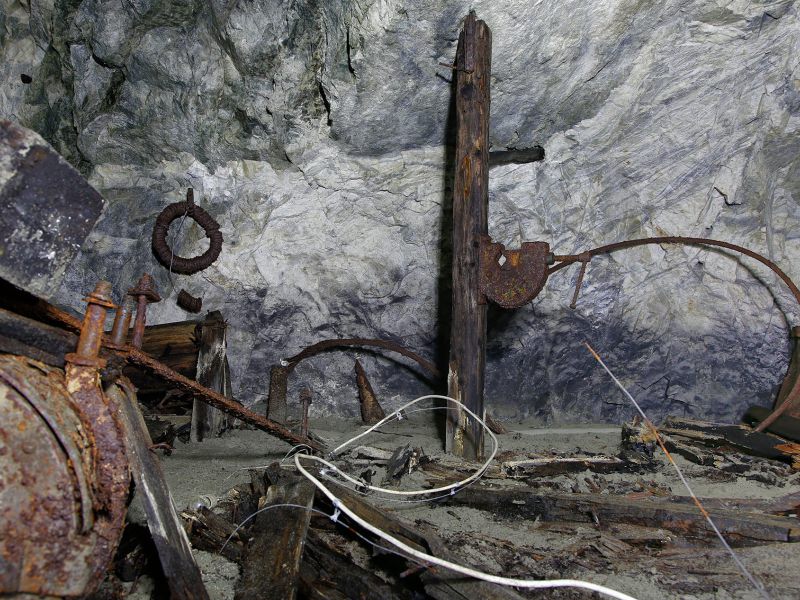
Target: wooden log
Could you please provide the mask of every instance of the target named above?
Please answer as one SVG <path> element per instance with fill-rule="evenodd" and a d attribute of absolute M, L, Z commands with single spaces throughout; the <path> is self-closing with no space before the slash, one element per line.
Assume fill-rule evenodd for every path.
<path fill-rule="evenodd" d="M 199 383 L 210 389 L 230 398 L 232 394 L 229 365 L 226 353 L 226 323 L 220 311 L 211 311 L 205 320 L 196 326 L 195 336 L 198 346 L 196 378 Z M 193 402 L 191 433 L 192 441 L 201 442 L 206 436 L 218 436 L 232 425 L 233 419 L 224 412 L 207 404 L 196 397 Z"/>
<path fill-rule="evenodd" d="M 270 371 L 270 382 L 266 416 L 270 419 L 278 423 L 285 424 L 288 417 L 287 392 L 289 368 L 281 365 L 273 365 Z"/>
<path fill-rule="evenodd" d="M 159 559 L 170 589 L 171 597 L 180 600 L 208 600 L 208 595 L 202 581 L 201 572 L 194 560 L 186 533 L 175 511 L 171 495 L 156 455 L 150 451 L 151 442 L 136 400 L 136 394 L 129 382 L 121 380 L 116 384 L 111 386 L 105 391 L 118 408 L 118 415 L 125 431 L 125 446 L 138 493 L 142 495 L 148 526 L 159 554 Z"/>
<path fill-rule="evenodd" d="M 464 404 L 477 415 L 484 415 L 483 401 L 486 341 L 487 306 L 481 303 L 479 287 L 479 238 L 487 233 L 488 195 L 488 145 L 490 90 L 491 33 L 485 23 L 477 19 L 473 11 L 466 18 L 459 40 L 456 59 L 456 97 L 457 133 L 453 213 L 452 313 L 448 382 L 448 395 Z M 483 428 L 454 404 L 448 412 L 446 443 L 447 451 L 471 460 L 483 456 Z"/>
<path fill-rule="evenodd" d="M 242 575 L 236 587 L 235 600 L 292 600 L 296 597 L 299 581 L 299 569 L 310 517 L 310 511 L 291 507 L 278 507 L 262 513 L 255 517 L 252 533 L 254 537 L 246 545 L 242 563 Z M 299 476 L 287 476 L 285 482 L 271 485 L 267 491 L 265 505 L 290 503 L 310 508 L 314 497 L 314 485 Z"/>
<path fill-rule="evenodd" d="M 591 522 L 596 519 L 601 523 L 626 523 L 666 529 L 690 537 L 715 539 L 715 535 L 702 514 L 694 505 L 660 501 L 639 500 L 626 497 L 617 497 L 595 494 L 543 494 L 526 490 L 495 490 L 472 486 L 447 499 L 448 503 L 491 511 L 510 519 L 521 518 L 534 520 Z M 731 545 L 751 545 L 755 543 L 800 541 L 800 527 L 795 519 L 734 510 L 710 509 L 711 517 Z"/>
<path fill-rule="evenodd" d="M 196 379 L 197 369 L 198 347 L 194 332 L 199 321 L 193 320 L 156 325 L 146 326 L 141 351 L 162 363 L 171 369 L 190 379 Z M 135 365 L 129 365 L 125 367 L 124 373 L 136 386 L 141 396 L 145 394 L 156 394 L 169 391 L 172 387 L 161 378 Z"/>

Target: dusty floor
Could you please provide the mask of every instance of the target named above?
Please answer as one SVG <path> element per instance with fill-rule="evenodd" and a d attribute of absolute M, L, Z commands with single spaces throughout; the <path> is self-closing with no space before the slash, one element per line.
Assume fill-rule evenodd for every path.
<path fill-rule="evenodd" d="M 742 599 L 759 597 L 719 546 L 681 548 L 681 541 L 672 539 L 673 553 L 655 552 L 644 546 L 635 546 L 635 553 L 616 556 L 576 553 L 585 559 L 570 559 L 581 544 L 591 550 L 591 541 L 600 538 L 598 528 L 589 523 L 575 523 L 563 527 L 501 519 L 480 510 L 427 503 L 390 506 L 404 522 L 429 524 L 467 562 L 486 571 L 517 577 L 565 577 L 580 578 L 617 589 L 643 600 L 661 600 L 665 598 Z M 161 461 L 178 509 L 201 503 L 208 505 L 234 485 L 248 479 L 248 469 L 261 467 L 284 458 L 289 446 L 259 431 L 239 430 L 199 444 L 177 444 L 176 451 Z M 781 464 L 759 459 L 757 479 L 719 472 L 678 459 L 699 498 L 771 499 L 800 494 L 800 474 Z M 500 452 L 617 453 L 621 428 L 609 426 L 580 426 L 556 429 L 526 429 L 524 424 L 516 424 L 514 432 L 499 436 Z M 647 473 L 580 473 L 539 478 L 534 484 L 563 493 L 586 492 L 598 485 L 612 494 L 640 493 L 686 496 L 686 491 L 665 459 L 660 467 Z M 783 543 L 736 549 L 744 562 L 764 584 L 773 598 L 800 599 L 800 544 Z M 358 443 L 390 450 L 409 443 L 445 464 L 457 464 L 446 454 L 430 414 L 422 412 L 387 426 L 385 433 L 375 433 Z M 238 571 L 237 565 L 211 553 L 197 552 L 197 557 L 212 599 L 232 598 Z M 310 424 L 313 431 L 332 447 L 365 429 L 357 422 L 328 419 Z M 567 598 L 594 597 L 589 593 L 546 592 L 538 597 Z M 400 485 L 413 487 L 421 481 L 415 472 Z"/>

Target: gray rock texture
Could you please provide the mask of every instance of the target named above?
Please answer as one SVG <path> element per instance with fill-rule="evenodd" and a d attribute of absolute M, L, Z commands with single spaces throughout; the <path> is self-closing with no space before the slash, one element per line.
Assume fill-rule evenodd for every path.
<path fill-rule="evenodd" d="M 150 323 L 187 318 L 173 301 L 182 286 L 227 316 L 235 395 L 249 404 L 264 403 L 270 365 L 320 338 L 365 336 L 395 339 L 446 365 L 449 292 L 448 219 L 452 173 L 451 70 L 461 20 L 472 7 L 493 31 L 492 149 L 544 147 L 544 161 L 494 167 L 490 174 L 490 234 L 512 247 L 524 240 L 548 240 L 556 253 L 565 254 L 628 238 L 661 235 L 712 237 L 760 251 L 800 281 L 800 15 L 795 3 L 691 0 L 545 3 L 522 0 L 383 0 L 123 1 L 0 1 L 0 113 L 38 131 L 88 177 L 110 206 L 67 274 L 60 300 L 76 309 L 97 278 L 109 278 L 120 294 L 146 270 L 155 276 L 165 300 L 151 309 Z M 733 421 L 751 404 L 769 404 L 786 370 L 789 326 L 798 323 L 799 310 L 779 279 L 755 262 L 728 253 L 691 247 L 647 246 L 592 260 L 576 310 L 569 309 L 577 265 L 553 275 L 541 296 L 523 310 L 491 310 L 486 398 L 492 412 L 507 419 L 534 417 L 543 422 L 618 421 L 633 412 L 580 343 L 589 339 L 655 420 L 669 413 Z M 152 257 L 150 237 L 155 216 L 169 203 L 181 200 L 190 185 L 197 201 L 219 221 L 225 240 L 222 256 L 211 268 L 192 276 L 170 275 Z M 328 353 L 300 365 L 291 382 L 317 391 L 311 413 L 357 415 L 351 353 Z M 361 360 L 388 408 L 430 388 L 412 370 L 365 352 Z M 201 254 L 208 243 L 194 222 L 172 227 L 171 243 L 182 256 Z"/>

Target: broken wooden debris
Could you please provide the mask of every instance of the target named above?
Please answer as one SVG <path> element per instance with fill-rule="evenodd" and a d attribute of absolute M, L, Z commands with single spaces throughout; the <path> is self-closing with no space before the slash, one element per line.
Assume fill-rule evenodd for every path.
<path fill-rule="evenodd" d="M 398 447 L 391 456 L 386 466 L 386 473 L 384 482 L 395 481 L 400 480 L 403 476 L 411 473 L 415 470 L 422 464 L 429 462 L 428 458 L 421 447 L 412 447 L 410 443 L 404 446 Z"/>
<path fill-rule="evenodd" d="M 689 419 L 673 417 L 668 417 L 660 428 L 660 432 L 668 436 L 683 438 L 710 448 L 722 450 L 733 450 L 751 455 L 790 463 L 794 462 L 791 444 L 787 445 L 786 441 L 769 434 L 756 431 L 748 427 L 739 425 L 724 425 Z"/>
<path fill-rule="evenodd" d="M 593 472 L 611 472 L 634 468 L 638 469 L 640 465 L 634 465 L 618 457 L 605 455 L 594 455 L 592 456 L 536 456 L 520 460 L 506 461 L 501 464 L 502 471 L 510 478 L 521 478 L 535 476 L 556 475 L 560 474 L 578 472 L 586 470 Z"/>
<path fill-rule="evenodd" d="M 345 599 L 354 598 L 366 600 L 411 600 L 414 596 L 411 592 L 399 586 L 392 585 L 379 577 L 373 572 L 354 563 L 351 558 L 337 546 L 312 528 L 308 533 L 305 551 L 300 569 L 300 588 L 305 596 L 312 599 Z"/>
<path fill-rule="evenodd" d="M 356 380 L 359 396 L 361 416 L 363 423 L 370 425 L 376 424 L 386 416 L 384 411 L 379 402 L 359 360 L 355 359 L 354 368 L 356 375 Z"/>
<path fill-rule="evenodd" d="M 164 574 L 168 582 L 172 598 L 191 600 L 208 600 L 208 595 L 202 581 L 200 570 L 194 560 L 188 539 L 174 508 L 171 495 L 156 456 L 150 450 L 152 443 L 137 404 L 135 392 L 130 383 L 123 379 L 117 384 L 111 386 L 105 391 L 118 408 L 118 416 L 125 431 L 124 442 L 137 490 L 142 495 L 148 526 L 157 550 Z"/>
<path fill-rule="evenodd" d="M 232 561 L 240 562 L 244 548 L 243 531 L 236 531 L 236 527 L 228 520 L 217 514 L 207 507 L 201 505 L 195 509 L 182 511 L 180 515 L 184 522 L 184 526 L 192 546 L 198 549 L 218 553 Z"/>
<path fill-rule="evenodd" d="M 448 503 L 482 509 L 510 518 L 519 518 L 564 521 L 597 522 L 601 524 L 626 523 L 660 527 L 686 536 L 712 539 L 717 536 L 709 527 L 703 515 L 693 506 L 669 502 L 616 497 L 593 494 L 542 494 L 523 489 L 504 490 L 490 489 L 484 486 L 474 486 L 464 489 L 447 499 Z M 794 519 L 735 510 L 711 509 L 709 514 L 725 537 L 734 546 L 765 542 L 800 542 L 800 527 Z"/>
<path fill-rule="evenodd" d="M 283 473 L 282 477 L 267 488 L 261 509 L 271 506 L 276 507 L 256 515 L 250 532 L 251 538 L 246 544 L 242 560 L 242 574 L 235 591 L 235 600 L 257 599 L 262 600 L 292 600 L 297 596 L 298 576 L 306 538 L 315 488 L 310 482 L 298 475 Z M 305 511 L 294 506 L 278 506 L 284 504 L 290 504 L 307 507 Z"/>
<path fill-rule="evenodd" d="M 503 423 L 493 418 L 487 413 L 484 416 L 484 421 L 489 429 L 495 434 L 500 435 L 508 434 L 509 430 L 505 427 Z"/>

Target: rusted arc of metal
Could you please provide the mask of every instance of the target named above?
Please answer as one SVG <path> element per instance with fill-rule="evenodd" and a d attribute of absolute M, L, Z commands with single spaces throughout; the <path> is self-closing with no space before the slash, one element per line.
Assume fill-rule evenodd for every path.
<path fill-rule="evenodd" d="M 571 264 L 582 261 L 582 257 L 587 256 L 591 257 L 637 246 L 652 244 L 674 244 L 708 246 L 720 247 L 735 251 L 750 257 L 765 265 L 777 274 L 784 282 L 791 291 L 800 306 L 800 290 L 791 279 L 777 264 L 758 253 L 747 248 L 731 243 L 712 239 L 676 236 L 664 236 L 662 237 L 653 237 L 628 240 L 605 245 L 574 255 L 554 255 L 555 260 L 560 263 L 549 268 L 548 274 L 551 274 Z"/>
<path fill-rule="evenodd" d="M 305 359 L 334 348 L 359 346 L 378 347 L 400 354 L 416 362 L 434 378 L 440 377 L 440 371 L 432 362 L 399 344 L 388 340 L 361 338 L 339 338 L 320 341 L 307 347 L 297 354 L 285 360 L 287 372 L 294 370 L 298 363 Z"/>
<path fill-rule="evenodd" d="M 251 411 L 235 401 L 209 389 L 193 380 L 187 378 L 164 365 L 138 349 L 127 347 L 122 353 L 129 361 L 147 369 L 153 373 L 164 378 L 177 387 L 193 395 L 214 407 L 230 414 L 282 440 L 295 445 L 304 444 L 311 447 L 317 451 L 322 451 L 323 447 L 317 442 L 295 434 L 278 423 Z"/>
<path fill-rule="evenodd" d="M 553 265 L 548 271 L 548 275 L 576 262 L 582 262 L 584 267 L 588 261 L 595 256 L 633 247 L 650 244 L 675 244 L 719 247 L 735 251 L 745 255 L 763 264 L 772 270 L 787 285 L 800 307 L 800 290 L 788 275 L 775 263 L 757 252 L 736 244 L 719 240 L 678 236 L 662 236 L 627 240 L 602 246 L 574 255 L 555 255 L 554 259 L 561 264 Z M 800 401 L 800 379 L 798 379 L 781 405 L 776 408 L 756 427 L 756 431 L 762 431 L 775 421 L 780 415 Z"/>

